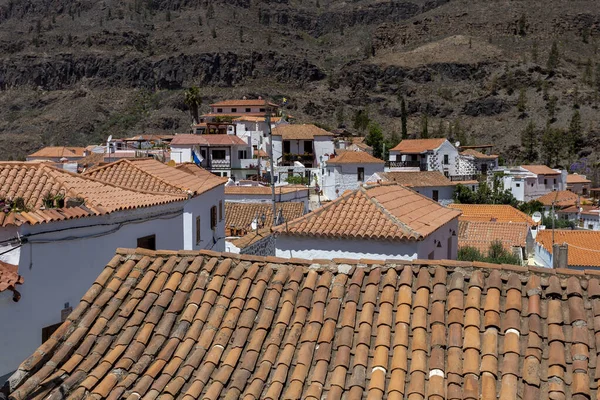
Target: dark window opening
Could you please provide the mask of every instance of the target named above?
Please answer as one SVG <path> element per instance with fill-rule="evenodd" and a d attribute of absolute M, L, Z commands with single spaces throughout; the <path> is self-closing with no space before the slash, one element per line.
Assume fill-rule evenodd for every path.
<path fill-rule="evenodd" d="M 246 108 L 245 111 L 245 112 L 249 112 L 247 113 L 251 112 L 251 109 L 250 108 Z"/>
<path fill-rule="evenodd" d="M 546 186 L 547 182 L 547 179 L 544 179 L 544 183 Z"/>
<path fill-rule="evenodd" d="M 196 227 L 195 225 L 196 231 L 196 243 L 197 245 L 200 244 L 201 240 L 201 218 L 202 217 L 198 216 L 196 218 Z"/>
<path fill-rule="evenodd" d="M 291 145 L 290 141 L 284 141 L 283 144 L 284 153 L 288 153 L 287 154 L 291 153 Z"/>
<path fill-rule="evenodd" d="M 151 235 L 143 237 L 137 239 L 137 246 L 138 248 L 142 248 L 150 250 L 156 250 L 156 236 L 154 235 Z"/>
<path fill-rule="evenodd" d="M 266 111 L 265 108 L 260 108 L 259 112 L 260 111 L 261 112 L 265 112 Z"/>
<path fill-rule="evenodd" d="M 232 107 L 231 112 L 237 112 L 237 108 L 233 108 Z"/>
<path fill-rule="evenodd" d="M 304 153 L 312 153 L 313 151 L 313 145 L 312 141 L 304 141 Z"/>
<path fill-rule="evenodd" d="M 211 229 L 214 230 L 216 229 L 217 225 L 217 208 L 218 207 L 215 206 L 211 207 Z"/>
<path fill-rule="evenodd" d="M 357 170 L 357 177 L 358 181 L 363 182 L 364 180 L 364 168 L 362 167 L 358 167 Z"/>
<path fill-rule="evenodd" d="M 439 192 L 438 190 L 434 190 L 433 189 L 432 198 L 434 201 L 438 201 L 439 199 Z"/>
<path fill-rule="evenodd" d="M 225 160 L 226 158 L 226 151 L 224 150 L 212 150 L 212 159 L 219 160 Z"/>
<path fill-rule="evenodd" d="M 449 164 L 449 155 L 445 154 L 443 159 L 443 163 L 446 165 Z"/>
<path fill-rule="evenodd" d="M 217 113 L 222 113 L 223 111 L 223 109 L 222 108 L 218 108 L 217 111 Z"/>

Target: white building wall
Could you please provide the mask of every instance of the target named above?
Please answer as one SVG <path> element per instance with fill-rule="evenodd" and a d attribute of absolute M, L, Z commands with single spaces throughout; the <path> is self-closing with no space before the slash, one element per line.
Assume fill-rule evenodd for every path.
<path fill-rule="evenodd" d="M 335 149 L 334 147 L 333 136 L 316 136 L 314 141 L 315 163 L 318 165 L 321 160 L 321 156 L 323 161 L 328 160 L 330 155 L 334 153 Z"/>
<path fill-rule="evenodd" d="M 329 200 L 333 200 L 342 195 L 347 190 L 357 190 L 361 184 L 367 181 L 369 177 L 373 176 L 375 173 L 384 171 L 384 164 L 370 164 L 349 164 L 327 165 L 325 169 L 325 174 L 322 178 L 321 188 L 323 189 L 325 195 Z M 364 168 L 364 181 L 359 183 L 358 179 L 358 168 Z"/>
<path fill-rule="evenodd" d="M 453 202 L 454 186 L 442 186 L 438 187 L 412 187 L 411 189 L 415 190 L 416 192 L 421 194 L 433 200 L 433 191 L 436 190 L 438 191 L 438 202 L 444 205 L 449 204 Z"/>
<path fill-rule="evenodd" d="M 225 209 L 224 186 L 221 185 L 190 199 L 186 202 L 184 209 L 183 224 L 182 228 L 184 240 L 182 249 L 189 250 L 198 250 L 205 249 L 217 251 L 224 251 L 225 247 Z M 211 230 L 211 207 L 217 207 L 217 226 L 215 230 Z M 200 216 L 201 231 L 200 242 L 196 243 L 196 217 Z M 222 202 L 222 217 L 224 218 L 219 219 L 219 203 Z"/>
<path fill-rule="evenodd" d="M 12 292 L 6 291 L 0 293 L 0 366 L 0 376 L 10 373 L 41 344 L 42 328 L 61 322 L 61 311 L 67 303 L 74 308 L 114 254 L 117 247 L 136 248 L 138 238 L 155 234 L 157 248 L 175 250 L 181 249 L 183 244 L 183 232 L 181 228 L 183 219 L 182 204 L 178 203 L 126 211 L 98 217 L 89 217 L 32 226 L 24 225 L 19 230 L 21 235 L 34 235 L 20 249 L 13 251 L 19 254 L 19 273 L 24 279 L 24 283 L 16 288 L 21 294 L 20 302 L 12 301 Z M 117 230 L 105 236 L 63 241 L 56 240 L 73 236 L 83 237 L 107 232 Z M 124 221 L 148 219 L 144 222 L 128 223 Z M 67 229 L 59 232 L 42 233 L 60 229 Z"/>
<path fill-rule="evenodd" d="M 171 151 L 171 160 L 173 160 L 177 163 L 193 162 L 192 156 L 191 145 L 170 145 Z"/>
<path fill-rule="evenodd" d="M 536 265 L 548 268 L 553 268 L 553 261 L 552 254 L 543 247 L 543 246 L 536 242 L 534 246 L 534 262 Z"/>
<path fill-rule="evenodd" d="M 287 258 L 324 259 L 342 258 L 359 259 L 363 258 L 383 260 L 388 259 L 396 259 L 411 260 L 419 258 L 426 260 L 433 251 L 434 259 L 456 259 L 457 255 L 457 238 L 458 220 L 456 219 L 441 227 L 435 232 L 419 242 L 405 241 L 391 241 L 348 239 L 333 239 L 329 238 L 280 235 L 276 237 L 276 256 Z M 441 247 L 437 247 L 436 241 L 440 241 Z"/>
<path fill-rule="evenodd" d="M 458 151 L 449 141 L 445 141 L 439 148 L 433 151 L 428 160 L 429 164 L 429 170 L 438 170 L 449 175 L 459 175 L 457 167 L 457 163 L 459 155 Z M 444 157 L 446 154 L 448 157 L 448 164 L 444 164 Z"/>

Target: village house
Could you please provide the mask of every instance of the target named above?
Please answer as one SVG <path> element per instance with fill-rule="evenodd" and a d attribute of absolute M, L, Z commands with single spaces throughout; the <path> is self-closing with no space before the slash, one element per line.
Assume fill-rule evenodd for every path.
<path fill-rule="evenodd" d="M 69 147 L 62 146 L 58 147 L 45 147 L 25 157 L 27 161 L 50 161 L 58 163 L 77 161 L 86 156 L 86 148 L 82 147 Z"/>
<path fill-rule="evenodd" d="M 533 247 L 533 239 L 532 232 L 529 225 L 524 222 L 471 221 L 459 218 L 459 224 L 458 245 L 459 249 L 466 247 L 474 248 L 478 250 L 483 254 L 487 254 L 492 244 L 498 242 L 502 244 L 503 248 L 512 254 L 518 257 L 522 264 L 528 259 Z"/>
<path fill-rule="evenodd" d="M 366 179 L 376 173 L 383 173 L 385 162 L 363 151 L 344 151 L 340 155 L 330 159 L 324 163 L 325 166 L 320 187 L 327 199 L 334 200 L 347 190 L 356 190 L 361 185 L 367 181 Z"/>
<path fill-rule="evenodd" d="M 253 231 L 272 227 L 274 222 L 278 225 L 298 218 L 305 214 L 306 210 L 301 202 L 284 202 L 275 204 L 276 212 L 276 219 L 273 218 L 273 207 L 272 203 L 241 203 L 225 202 L 226 229 L 225 233 L 228 238 L 235 237 L 242 237 Z"/>
<path fill-rule="evenodd" d="M 461 211 L 461 220 L 476 221 L 509 222 L 524 222 L 531 226 L 535 225 L 533 219 L 528 215 L 509 205 L 491 204 L 466 204 L 452 203 L 448 207 Z"/>
<path fill-rule="evenodd" d="M 444 205 L 447 205 L 453 202 L 453 197 L 457 182 L 452 182 L 439 171 L 421 171 L 415 172 L 411 171 L 409 172 L 380 172 L 375 174 L 369 178 L 368 182 L 393 182 L 408 187 L 425 196 Z M 478 189 L 478 181 L 463 181 L 459 182 L 474 191 Z"/>
<path fill-rule="evenodd" d="M 467 148 L 461 151 L 457 160 L 458 165 L 457 170 L 458 171 L 457 176 L 468 177 L 473 177 L 475 178 L 481 175 L 486 176 L 492 171 L 498 168 L 498 155 L 482 153 L 474 148 Z M 471 179 L 464 178 L 467 180 L 473 180 Z M 458 178 L 454 179 L 458 181 Z"/>
<path fill-rule="evenodd" d="M 511 168 L 500 167 L 493 172 L 501 175 L 503 179 L 504 189 L 508 189 L 518 201 L 527 202 L 538 198 L 552 191 L 561 191 L 566 190 L 566 182 L 567 172 L 550 168 L 544 165 L 524 165 Z"/>
<path fill-rule="evenodd" d="M 150 191 L 157 193 L 175 193 L 189 197 L 184 206 L 183 221 L 180 228 L 183 232 L 183 241 L 179 249 L 189 250 L 208 249 L 218 251 L 223 251 L 225 242 L 224 205 L 224 185 L 227 181 L 203 169 L 192 163 L 179 164 L 175 167 L 170 166 L 153 159 L 142 159 L 140 160 L 121 160 L 87 171 L 83 175 L 129 189 Z"/>
<path fill-rule="evenodd" d="M 362 187 L 355 191 L 345 193 L 333 201 L 300 218 L 273 228 L 276 238 L 276 255 L 280 257 L 318 259 L 349 258 L 392 259 L 456 259 L 457 251 L 457 235 L 459 211 L 446 208 L 431 200 L 407 188 L 397 185 L 377 185 Z"/>
<path fill-rule="evenodd" d="M 545 229 L 539 231 L 536 237 L 535 254 L 535 264 L 541 266 L 553 269 L 554 263 L 553 244 L 566 245 L 567 255 L 567 263 L 569 268 L 578 269 L 600 268 L 600 231 L 568 230 L 557 230 Z"/>
<path fill-rule="evenodd" d="M 600 322 L 585 305 L 594 305 L 600 292 L 599 278 L 560 270 L 553 274 L 541 273 L 538 268 L 514 267 L 503 270 L 492 264 L 448 261 L 378 262 L 371 260 L 305 260 L 239 256 L 210 252 L 172 252 L 120 249 L 60 328 L 28 358 L 14 359 L 22 362 L 4 390 L 10 400 L 42 398 L 139 399 L 157 398 L 182 399 L 357 399 L 369 397 L 391 399 L 597 399 L 599 380 L 589 359 L 600 351 L 594 337 L 600 330 Z"/>
<path fill-rule="evenodd" d="M 314 174 L 319 174 L 319 169 L 323 162 L 328 160 L 334 153 L 333 134 L 312 124 L 287 124 L 277 126 L 272 130 L 273 150 L 273 158 L 275 165 L 275 177 L 277 182 L 285 182 L 288 176 L 300 176 L 312 180 Z"/>
<path fill-rule="evenodd" d="M 373 148 L 365 143 L 365 137 L 345 136 L 339 136 L 334 139 L 335 151 L 336 155 L 341 155 L 345 151 L 362 151 L 366 152 L 371 155 L 373 155 Z"/>
<path fill-rule="evenodd" d="M 591 180 L 587 179 L 585 175 L 573 174 L 568 174 L 566 180 L 566 189 L 583 196 L 589 196 L 591 187 Z"/>
<path fill-rule="evenodd" d="M 261 203 L 265 203 L 272 204 L 273 199 L 271 186 L 255 185 L 233 185 L 227 184 L 225 187 L 225 198 L 226 202 Z M 275 200 L 277 203 L 292 202 L 301 202 L 306 210 L 308 210 L 309 204 L 309 188 L 304 185 L 283 185 L 279 186 L 275 186 Z"/>
<path fill-rule="evenodd" d="M 582 200 L 579 195 L 573 192 L 566 190 L 562 190 L 560 191 L 555 191 L 547 193 L 544 195 L 537 198 L 536 201 L 539 201 L 544 207 L 544 215 L 548 216 L 551 215 L 552 208 L 554 207 L 555 217 L 557 212 L 557 211 L 561 209 L 578 205 L 582 203 Z"/>
<path fill-rule="evenodd" d="M 11 323 L 0 323 L 0 377 L 15 370 L 19 359 L 25 357 L 49 337 L 79 300 L 110 259 L 107 255 L 120 246 L 174 249 L 181 249 L 184 245 L 183 219 L 188 195 L 184 193 L 159 193 L 146 190 L 128 189 L 85 176 L 77 175 L 52 167 L 49 163 L 29 162 L 1 162 L 0 168 L 0 261 L 13 272 L 8 274 L 8 290 L 0 291 L 0 320 Z M 19 275 L 19 284 L 15 289 L 14 273 Z M 1 281 L 6 280 L 6 274 L 2 272 Z"/>
<path fill-rule="evenodd" d="M 171 153 L 171 159 L 177 163 L 196 162 L 202 167 L 218 176 L 229 177 L 235 180 L 244 179 L 257 175 L 262 168 L 259 164 L 259 159 L 255 158 L 251 146 L 246 142 L 235 135 L 225 134 L 207 134 L 203 135 L 187 134 L 177 134 L 170 143 Z"/>
<path fill-rule="evenodd" d="M 575 205 L 559 209 L 556 213 L 557 218 L 573 222 L 576 227 L 589 230 L 600 231 L 600 207 L 592 205 Z"/>

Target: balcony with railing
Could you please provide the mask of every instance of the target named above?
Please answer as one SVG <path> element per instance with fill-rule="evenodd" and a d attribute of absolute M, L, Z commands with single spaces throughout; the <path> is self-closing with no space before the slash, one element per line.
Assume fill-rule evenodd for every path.
<path fill-rule="evenodd" d="M 310 153 L 296 154 L 287 153 L 278 159 L 278 165 L 283 166 L 293 166 L 295 161 L 297 161 L 305 165 L 314 163 L 314 154 Z"/>
<path fill-rule="evenodd" d="M 204 168 L 213 170 L 216 169 L 231 169 L 231 161 L 227 159 L 205 159 L 201 162 L 201 166 Z"/>
<path fill-rule="evenodd" d="M 468 175 L 449 175 L 448 177 L 452 182 L 473 181 L 480 181 L 486 178 L 484 176 L 480 174 L 470 174 Z"/>
<path fill-rule="evenodd" d="M 385 166 L 391 169 L 406 169 L 423 171 L 427 171 L 427 164 L 417 160 L 405 160 L 403 161 L 386 161 Z"/>

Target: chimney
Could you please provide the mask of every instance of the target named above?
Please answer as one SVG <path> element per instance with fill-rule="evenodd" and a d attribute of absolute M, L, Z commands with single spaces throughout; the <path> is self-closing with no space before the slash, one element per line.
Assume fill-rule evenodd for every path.
<path fill-rule="evenodd" d="M 565 243 L 562 244 L 553 244 L 553 256 L 552 258 L 553 262 L 553 268 L 568 268 L 568 245 Z"/>

